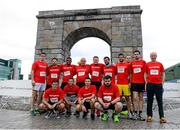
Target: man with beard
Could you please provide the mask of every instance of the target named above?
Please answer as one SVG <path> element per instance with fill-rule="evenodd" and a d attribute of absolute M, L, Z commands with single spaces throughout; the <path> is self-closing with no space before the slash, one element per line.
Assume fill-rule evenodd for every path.
<path fill-rule="evenodd" d="M 113 121 L 115 122 L 119 122 L 118 113 L 121 112 L 123 106 L 121 102 L 120 101 L 120 94 L 118 88 L 113 84 L 111 82 L 112 79 L 111 76 L 107 75 L 104 78 L 104 85 L 101 86 L 97 95 L 98 97 L 98 102 L 95 103 L 95 109 L 99 110 L 100 111 L 104 113 L 101 116 L 101 120 L 106 121 L 108 118 L 108 111 L 109 109 L 114 110 L 113 116 L 111 117 L 113 117 Z"/>
<path fill-rule="evenodd" d="M 116 67 L 112 64 L 110 62 L 110 58 L 106 56 L 105 58 L 104 56 L 104 61 L 105 65 L 103 69 L 103 72 L 104 76 L 108 75 L 112 77 L 111 83 L 114 84 L 115 84 L 115 79 L 116 71 Z"/>

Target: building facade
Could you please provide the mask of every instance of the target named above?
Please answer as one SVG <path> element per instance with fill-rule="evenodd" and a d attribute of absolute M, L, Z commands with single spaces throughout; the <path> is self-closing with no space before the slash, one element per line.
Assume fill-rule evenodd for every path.
<path fill-rule="evenodd" d="M 4 59 L 0 59 L 0 80 L 21 80 L 23 79 L 23 75 L 21 73 L 21 60 L 17 59 L 12 59 L 6 60 Z"/>

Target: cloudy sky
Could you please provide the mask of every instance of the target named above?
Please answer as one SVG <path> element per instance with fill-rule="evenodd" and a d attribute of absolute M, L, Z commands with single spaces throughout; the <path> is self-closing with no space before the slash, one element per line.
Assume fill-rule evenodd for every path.
<path fill-rule="evenodd" d="M 142 24 L 144 54 L 143 56 L 146 61 L 149 61 L 149 53 L 152 51 L 157 51 L 158 55 L 158 60 L 162 62 L 166 68 L 174 64 L 179 63 L 180 59 L 180 53 L 178 44 L 180 43 L 180 14 L 179 16 L 180 8 L 180 4 L 179 0 L 0 0 L 0 58 L 8 59 L 13 58 L 17 58 L 22 60 L 22 73 L 26 75 L 23 76 L 27 79 L 27 75 L 30 71 L 32 62 L 33 62 L 35 44 L 36 44 L 37 21 L 36 16 L 38 13 L 38 11 L 51 10 L 57 10 L 62 9 L 66 10 L 79 9 L 105 8 L 109 8 L 113 6 L 134 5 L 140 5 L 143 10 L 142 17 L 141 16 Z M 87 58 L 90 64 L 92 57 L 94 54 L 93 50 L 99 46 L 105 50 L 99 54 L 95 53 L 101 58 L 105 55 L 109 55 L 109 47 L 107 43 L 100 39 L 96 38 L 86 38 L 81 40 L 76 44 L 74 46 L 71 51 L 74 63 L 77 63 L 77 60 L 82 56 Z M 85 51 L 85 46 L 87 46 L 88 42 L 94 43 L 95 47 L 93 45 L 89 52 Z"/>

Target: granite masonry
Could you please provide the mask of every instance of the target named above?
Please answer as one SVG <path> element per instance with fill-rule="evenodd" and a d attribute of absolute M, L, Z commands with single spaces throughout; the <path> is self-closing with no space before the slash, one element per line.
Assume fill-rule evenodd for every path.
<path fill-rule="evenodd" d="M 111 57 L 113 62 L 116 62 L 117 60 L 118 53 L 122 52 L 128 55 L 132 55 L 132 52 L 137 49 L 142 51 L 142 38 L 141 21 L 141 17 L 142 9 L 138 6 L 118 6 L 118 7 L 95 9 L 75 10 L 62 10 L 40 11 L 37 17 L 38 21 L 37 36 L 37 40 L 35 50 L 35 59 L 37 59 L 38 54 L 41 52 L 45 52 L 47 55 L 47 61 L 50 61 L 51 58 L 54 57 L 58 58 L 61 63 L 65 61 L 66 57 L 71 56 L 70 51 L 74 44 L 80 40 L 87 37 L 97 37 L 105 41 L 109 44 L 111 52 Z M 98 49 L 94 51 L 100 51 L 100 48 L 96 48 Z"/>

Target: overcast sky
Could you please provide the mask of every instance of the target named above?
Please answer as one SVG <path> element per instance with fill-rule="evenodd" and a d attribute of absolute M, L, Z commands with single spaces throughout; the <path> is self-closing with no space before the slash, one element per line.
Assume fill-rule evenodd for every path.
<path fill-rule="evenodd" d="M 109 8 L 113 6 L 134 5 L 140 5 L 143 10 L 141 19 L 142 23 L 143 45 L 143 56 L 146 61 L 149 61 L 149 53 L 152 51 L 156 51 L 158 54 L 158 60 L 162 62 L 166 68 L 177 63 L 179 63 L 180 59 L 179 42 L 180 44 L 180 14 L 179 16 L 180 8 L 180 4 L 179 0 L 0 0 L 0 58 L 8 59 L 13 58 L 17 58 L 22 60 L 22 73 L 26 75 L 23 76 L 27 79 L 27 75 L 30 71 L 34 56 L 34 50 L 36 42 L 37 22 L 36 16 L 38 13 L 38 11 L 53 10 L 58 10 L 62 9 L 66 10 L 79 9 L 105 8 Z M 91 59 L 94 54 L 93 50 L 99 46 L 105 50 L 99 54 L 96 51 L 96 55 L 100 55 L 100 58 L 105 55 L 109 55 L 109 47 L 107 43 L 100 39 L 96 38 L 86 38 L 81 40 L 72 48 L 72 52 L 73 62 L 76 64 L 80 57 L 87 57 L 89 64 Z M 92 46 L 88 53 L 84 49 L 88 42 L 94 43 L 97 47 Z"/>

